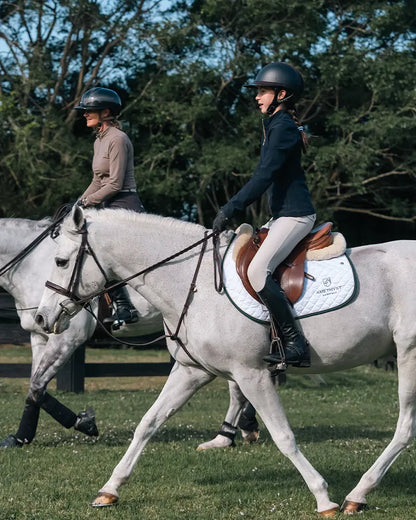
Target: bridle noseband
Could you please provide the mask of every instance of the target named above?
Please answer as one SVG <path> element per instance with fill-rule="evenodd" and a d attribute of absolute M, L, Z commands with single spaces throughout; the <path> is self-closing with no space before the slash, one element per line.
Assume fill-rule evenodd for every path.
<path fill-rule="evenodd" d="M 88 233 L 85 221 L 82 228 L 76 232 L 81 235 L 81 244 L 78 251 L 68 287 L 68 289 L 48 280 L 44 283 L 46 287 L 61 295 L 68 297 L 71 302 L 82 305 L 90 302 L 95 296 L 85 298 L 81 298 L 74 292 L 78 286 L 80 281 L 81 271 L 85 255 L 90 253 L 106 281 L 106 285 L 108 285 L 109 281 L 104 271 L 88 241 Z M 65 307 L 63 307 L 63 308 L 65 312 Z M 107 288 L 104 292 L 108 290 Z"/>
<path fill-rule="evenodd" d="M 132 279 L 156 269 L 177 257 L 202 244 L 202 246 L 197 265 L 178 324 L 173 334 L 165 324 L 169 334 L 163 337 L 168 337 L 177 342 L 187 354 L 196 364 L 201 365 L 192 355 L 178 336 L 179 330 L 192 300 L 192 295 L 196 290 L 196 281 L 209 238 L 213 238 L 213 251 L 214 263 L 215 285 L 217 292 L 222 292 L 223 285 L 219 251 L 219 240 L 218 233 L 211 233 L 205 232 L 204 238 L 192 244 L 186 248 L 140 271 L 117 283 L 110 285 L 108 278 L 97 257 L 88 241 L 88 232 L 85 221 L 83 226 L 77 233 L 81 234 L 81 244 L 78 251 L 68 288 L 65 288 L 51 281 L 46 281 L 45 286 L 51 290 L 68 298 L 70 303 L 85 307 L 93 299 L 110 291 L 124 286 Z M 84 298 L 79 297 L 75 292 L 80 282 L 81 271 L 85 255 L 90 253 L 106 281 L 106 285 L 104 289 Z M 66 301 L 60 303 L 63 312 L 71 317 L 76 313 L 76 307 L 71 310 L 68 306 Z"/>

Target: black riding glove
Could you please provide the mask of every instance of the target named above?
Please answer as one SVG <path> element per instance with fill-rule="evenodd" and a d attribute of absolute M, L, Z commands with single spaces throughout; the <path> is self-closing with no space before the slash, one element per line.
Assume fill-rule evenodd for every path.
<path fill-rule="evenodd" d="M 227 218 L 222 210 L 219 210 L 213 222 L 213 226 L 212 226 L 214 234 L 215 233 L 219 233 L 224 230 L 227 222 L 228 222 L 228 218 Z"/>

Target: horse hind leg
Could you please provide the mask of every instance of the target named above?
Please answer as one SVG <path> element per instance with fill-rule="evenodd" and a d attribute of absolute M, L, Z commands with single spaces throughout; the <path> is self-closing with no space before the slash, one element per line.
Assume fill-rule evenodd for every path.
<path fill-rule="evenodd" d="M 394 435 L 392 440 L 368 471 L 364 473 L 356 487 L 348 494 L 342 507 L 345 513 L 351 513 L 359 511 L 367 505 L 366 496 L 372 489 L 376 488 L 390 467 L 403 450 L 407 448 L 416 435 L 416 381 L 415 377 L 416 367 L 416 348 L 412 350 L 407 350 L 401 354 L 398 346 L 398 358 L 397 362 L 399 386 L 399 403 L 400 411 Z"/>
<path fill-rule="evenodd" d="M 159 396 L 143 417 L 135 431 L 133 439 L 125 454 L 113 471 L 111 477 L 101 489 L 92 504 L 93 507 L 100 507 L 114 504 L 118 499 L 118 488 L 128 480 L 141 453 L 149 440 L 164 423 L 173 415 L 203 386 L 216 377 L 202 370 L 194 367 L 186 367 L 176 362 Z"/>
<path fill-rule="evenodd" d="M 259 414 L 278 448 L 294 465 L 305 481 L 308 487 L 315 497 L 317 504 L 317 512 L 324 517 L 335 516 L 340 506 L 328 498 L 327 484 L 323 478 L 304 456 L 299 449 L 296 443 L 293 432 L 289 425 L 286 415 L 269 373 L 267 370 L 257 371 L 245 372 L 238 377 L 234 374 L 236 380 L 245 396 L 253 405 Z"/>
<path fill-rule="evenodd" d="M 204 450 L 229 447 L 234 445 L 234 440 L 238 427 L 238 423 L 244 404 L 247 402 L 245 397 L 236 383 L 232 381 L 228 381 L 230 401 L 226 415 L 218 433 L 212 440 L 202 443 L 197 448 L 198 452 Z"/>

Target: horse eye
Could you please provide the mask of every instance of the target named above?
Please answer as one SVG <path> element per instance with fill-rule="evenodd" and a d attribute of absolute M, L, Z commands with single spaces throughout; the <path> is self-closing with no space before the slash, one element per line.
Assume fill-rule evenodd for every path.
<path fill-rule="evenodd" d="M 68 260 L 60 258 L 55 258 L 55 260 L 56 266 L 62 268 L 67 266 L 68 262 Z"/>

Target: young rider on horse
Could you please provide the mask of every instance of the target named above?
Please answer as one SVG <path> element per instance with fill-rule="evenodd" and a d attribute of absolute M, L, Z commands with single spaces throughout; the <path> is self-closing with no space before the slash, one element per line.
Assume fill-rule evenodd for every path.
<path fill-rule="evenodd" d="M 84 207 L 111 208 L 121 208 L 128 209 L 138 212 L 144 212 L 144 208 L 137 193 L 137 189 L 134 174 L 134 153 L 132 144 L 128 136 L 121 130 L 117 117 L 121 109 L 121 101 L 119 95 L 113 90 L 99 87 L 95 87 L 85 92 L 75 109 L 82 110 L 88 127 L 94 129 L 96 133 L 96 139 L 94 143 L 94 155 L 92 164 L 93 180 L 81 196 L 78 203 Z M 138 321 L 138 313 L 131 303 L 125 288 L 116 290 L 112 291 L 111 295 L 117 307 L 114 317 L 118 327 L 122 322 L 131 323 Z"/>
<path fill-rule="evenodd" d="M 220 233 L 236 211 L 240 211 L 263 195 L 264 191 L 269 190 L 269 204 L 272 217 L 268 224 L 269 233 L 248 269 L 248 277 L 252 286 L 268 309 L 279 330 L 285 352 L 286 363 L 295 366 L 310 367 L 309 344 L 295 323 L 288 300 L 278 283 L 272 278 L 272 274 L 280 263 L 284 261 L 296 244 L 312 230 L 316 216 L 301 164 L 301 152 L 306 149 L 307 137 L 297 118 L 295 103 L 303 93 L 303 79 L 298 71 L 286 63 L 274 62 L 261 69 L 253 83 L 245 86 L 257 89 L 256 101 L 262 114 L 268 116 L 263 122 L 263 130 L 260 160 L 252 177 L 219 211 L 213 223 L 213 230 Z M 270 364 L 281 363 L 281 358 L 278 353 L 271 353 L 263 359 Z"/>

